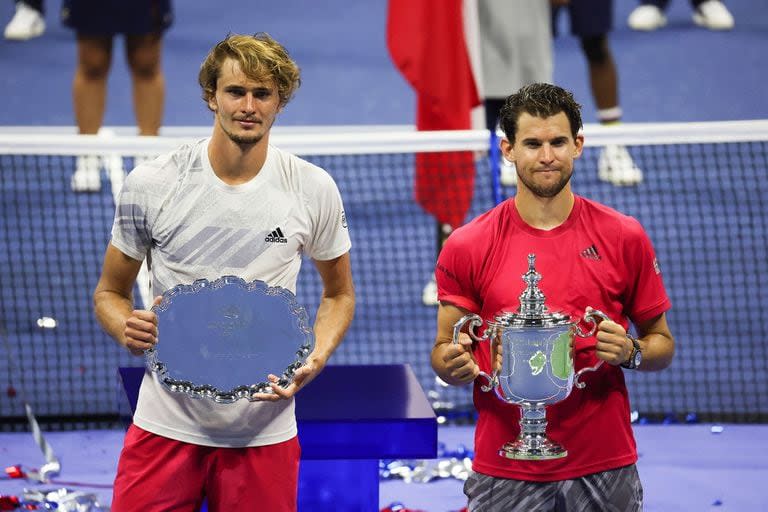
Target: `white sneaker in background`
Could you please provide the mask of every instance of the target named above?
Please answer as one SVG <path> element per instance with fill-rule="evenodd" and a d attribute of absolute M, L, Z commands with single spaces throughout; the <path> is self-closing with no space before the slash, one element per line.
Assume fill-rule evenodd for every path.
<path fill-rule="evenodd" d="M 118 154 L 109 154 L 100 156 L 102 167 L 106 170 L 107 176 L 112 186 L 113 192 L 119 192 L 119 190 L 122 186 L 126 175 L 123 165 L 123 158 Z"/>
<path fill-rule="evenodd" d="M 693 12 L 693 20 L 696 25 L 712 30 L 729 30 L 733 28 L 735 24 L 733 16 L 728 10 L 726 6 L 719 0 L 707 0 L 699 5 Z"/>
<path fill-rule="evenodd" d="M 126 173 L 123 166 L 123 158 L 118 154 L 113 154 L 109 155 L 104 155 L 101 157 L 103 165 L 107 172 L 107 177 L 110 184 L 113 198 L 115 204 L 118 203 L 119 194 L 125 181 Z"/>
<path fill-rule="evenodd" d="M 654 31 L 666 25 L 667 21 L 666 17 L 662 10 L 657 6 L 644 4 L 637 7 L 631 12 L 628 18 L 628 24 L 631 29 L 642 31 Z"/>
<path fill-rule="evenodd" d="M 607 145 L 601 152 L 598 161 L 598 179 L 620 186 L 635 185 L 643 182 L 643 175 L 641 170 L 637 167 L 628 151 L 624 146 L 616 145 Z"/>
<path fill-rule="evenodd" d="M 500 165 L 500 181 L 501 185 L 506 186 L 517 186 L 517 176 L 516 167 L 514 163 L 507 160 L 502 155 Z"/>
<path fill-rule="evenodd" d="M 438 306 L 438 295 L 437 286 L 434 275 L 433 275 L 423 289 L 422 297 L 422 301 L 425 306 Z"/>
<path fill-rule="evenodd" d="M 71 189 L 75 192 L 98 192 L 101 188 L 101 174 L 100 176 L 101 165 L 100 158 L 95 155 L 87 155 L 85 156 L 78 156 L 76 160 L 76 168 L 74 173 L 71 178 Z"/>
<path fill-rule="evenodd" d="M 45 22 L 41 12 L 34 9 L 23 2 L 16 3 L 16 11 L 14 16 L 5 28 L 4 35 L 5 39 L 23 41 L 40 36 L 45 32 Z"/>

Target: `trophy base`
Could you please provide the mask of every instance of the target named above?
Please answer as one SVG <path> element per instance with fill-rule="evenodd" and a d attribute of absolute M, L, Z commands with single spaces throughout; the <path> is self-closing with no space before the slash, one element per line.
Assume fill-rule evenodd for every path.
<path fill-rule="evenodd" d="M 535 443 L 527 443 L 519 440 L 514 442 L 509 442 L 502 446 L 498 453 L 501 456 L 509 459 L 522 460 L 544 460 L 557 459 L 566 457 L 568 452 L 561 446 L 546 439 L 537 439 Z"/>

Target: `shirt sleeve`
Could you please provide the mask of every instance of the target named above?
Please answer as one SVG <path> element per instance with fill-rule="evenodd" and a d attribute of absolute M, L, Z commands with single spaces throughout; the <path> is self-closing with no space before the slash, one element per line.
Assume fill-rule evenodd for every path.
<path fill-rule="evenodd" d="M 151 237 L 148 218 L 149 208 L 147 194 L 138 192 L 142 190 L 139 180 L 139 173 L 133 172 L 128 175 L 118 197 L 114 221 L 111 234 L 111 244 L 128 256 L 139 261 L 143 261 L 150 247 Z"/>
<path fill-rule="evenodd" d="M 447 240 L 440 253 L 435 270 L 435 277 L 438 289 L 438 299 L 442 302 L 446 302 L 475 313 L 479 313 L 481 309 L 481 302 L 474 283 L 475 265 L 473 265 L 473 255 L 469 248 L 474 246 L 466 242 L 465 229 L 461 228 L 453 233 Z"/>
<path fill-rule="evenodd" d="M 628 283 L 626 307 L 626 314 L 635 322 L 641 322 L 659 315 L 670 309 L 671 302 L 666 292 L 661 272 L 661 268 L 650 239 L 640 223 L 633 219 L 625 233 L 624 256 L 627 265 Z"/>
<path fill-rule="evenodd" d="M 320 169 L 322 174 L 318 176 L 316 194 L 313 194 L 309 207 L 313 211 L 314 229 L 309 241 L 305 248 L 308 255 L 315 260 L 326 261 L 339 257 L 350 250 L 351 244 L 346 216 L 341 196 L 337 186 L 329 174 Z"/>

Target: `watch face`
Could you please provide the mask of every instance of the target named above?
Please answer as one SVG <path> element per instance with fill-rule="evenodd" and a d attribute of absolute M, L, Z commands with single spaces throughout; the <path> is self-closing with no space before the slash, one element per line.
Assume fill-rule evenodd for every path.
<path fill-rule="evenodd" d="M 642 355 L 641 351 L 637 350 L 636 350 L 634 355 L 633 366 L 637 368 L 640 364 L 642 360 Z"/>

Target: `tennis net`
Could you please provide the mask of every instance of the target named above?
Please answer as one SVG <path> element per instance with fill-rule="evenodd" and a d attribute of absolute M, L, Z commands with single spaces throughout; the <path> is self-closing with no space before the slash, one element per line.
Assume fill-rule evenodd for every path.
<path fill-rule="evenodd" d="M 768 422 L 768 380 L 763 378 L 768 360 L 768 343 L 760 336 L 768 318 L 766 295 L 768 287 L 768 209 L 768 121 L 585 127 L 587 146 L 574 171 L 574 191 L 640 219 L 653 240 L 673 306 L 668 319 L 678 347 L 673 366 L 661 373 L 628 374 L 632 408 L 649 418 L 683 418 L 695 412 L 702 421 Z M 149 138 L 77 136 L 54 132 L 29 134 L 7 128 L 0 132 L 0 322 L 9 364 L 0 365 L 2 428 L 22 428 L 26 422 L 19 392 L 23 390 L 42 422 L 55 429 L 117 420 L 116 367 L 143 364 L 108 339 L 95 322 L 90 304 L 113 219 L 115 194 L 136 159 L 168 151 L 189 140 L 191 136 Z M 353 270 L 358 298 L 356 317 L 346 339 L 330 362 L 340 364 L 409 363 L 432 398 L 449 414 L 471 409 L 469 389 L 445 388 L 437 384 L 428 360 L 436 325 L 436 308 L 422 305 L 422 290 L 431 277 L 437 249 L 435 220 L 413 199 L 416 164 L 431 166 L 429 184 L 451 202 L 451 183 L 460 183 L 473 191 L 467 220 L 492 207 L 495 202 L 514 193 L 514 188 L 498 183 L 496 156 L 488 158 L 489 138 L 486 132 L 421 132 L 358 128 L 352 130 L 274 130 L 271 142 L 324 168 L 333 175 L 343 196 L 353 242 Z M 620 187 L 598 178 L 601 152 L 614 145 L 625 145 L 643 174 L 642 184 Z M 297 287 L 299 300 L 312 315 L 318 306 L 321 286 L 310 262 L 305 262 Z M 72 177 L 84 154 L 97 161 L 98 177 L 90 192 L 72 190 Z"/>

